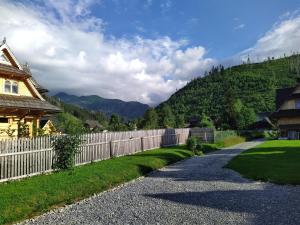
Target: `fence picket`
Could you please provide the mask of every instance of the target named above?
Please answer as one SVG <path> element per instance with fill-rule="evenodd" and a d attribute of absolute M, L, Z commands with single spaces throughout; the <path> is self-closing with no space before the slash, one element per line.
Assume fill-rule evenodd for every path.
<path fill-rule="evenodd" d="M 80 152 L 76 154 L 75 161 L 75 165 L 80 165 L 92 162 L 93 161 L 98 161 L 120 156 L 133 154 L 139 152 L 161 147 L 162 146 L 167 146 L 181 144 L 185 143 L 189 135 L 191 129 L 185 128 L 181 129 L 168 129 L 146 130 L 132 131 L 118 132 L 98 133 L 84 134 L 80 136 L 82 143 L 80 146 Z M 58 136 L 41 136 L 43 137 L 25 138 L 0 140 L 0 182 L 6 181 L 12 179 L 16 179 L 52 171 L 52 166 L 55 154 L 52 146 L 53 140 Z"/>

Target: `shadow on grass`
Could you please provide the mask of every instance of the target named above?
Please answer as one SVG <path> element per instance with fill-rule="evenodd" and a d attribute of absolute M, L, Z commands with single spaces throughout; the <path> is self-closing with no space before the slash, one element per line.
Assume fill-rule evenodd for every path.
<path fill-rule="evenodd" d="M 139 169 L 140 174 L 145 175 L 146 175 L 151 172 L 157 169 L 155 168 L 150 166 L 140 165 L 142 164 L 137 164 L 137 165 Z"/>
<path fill-rule="evenodd" d="M 189 153 L 185 151 L 178 151 L 177 149 L 176 154 L 169 152 L 152 153 L 152 152 L 147 153 L 147 152 L 143 154 L 138 154 L 130 156 L 127 157 L 151 157 L 168 158 L 181 159 L 189 157 L 193 155 L 192 151 L 189 155 Z"/>

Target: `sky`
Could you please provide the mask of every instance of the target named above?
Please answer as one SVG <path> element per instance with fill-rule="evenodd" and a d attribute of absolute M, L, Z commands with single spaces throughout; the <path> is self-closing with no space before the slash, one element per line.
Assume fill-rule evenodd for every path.
<path fill-rule="evenodd" d="M 139 101 L 153 106 L 165 100 L 173 93 L 192 79 L 201 76 L 214 65 L 223 64 L 227 66 L 239 64 L 249 56 L 252 61 L 262 61 L 268 57 L 278 57 L 300 51 L 300 1 L 294 0 L 162 0 L 19 0 L 0 0 L 0 39 L 6 37 L 7 42 L 17 58 L 22 63 L 28 62 L 37 81 L 54 93 L 62 91 L 72 94 L 81 95 L 89 95 L 94 94 L 107 98 L 116 98 L 128 101 Z"/>

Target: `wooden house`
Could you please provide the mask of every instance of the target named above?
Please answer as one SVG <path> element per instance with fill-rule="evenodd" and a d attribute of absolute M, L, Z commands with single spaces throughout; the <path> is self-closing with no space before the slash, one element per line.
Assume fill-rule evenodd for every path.
<path fill-rule="evenodd" d="M 33 136 L 40 125 L 39 119 L 50 114 L 59 112 L 60 109 L 52 105 L 45 100 L 42 95 L 47 90 L 41 87 L 34 79 L 28 67 L 20 64 L 6 43 L 5 39 L 0 45 L 0 139 L 11 137 L 26 136 Z"/>
<path fill-rule="evenodd" d="M 103 126 L 96 120 L 86 120 L 84 124 L 85 128 L 90 130 L 91 131 L 101 131 L 103 130 Z"/>
<path fill-rule="evenodd" d="M 276 112 L 271 115 L 271 118 L 275 119 L 280 130 L 281 137 L 285 137 L 289 139 L 300 139 L 300 81 L 296 86 L 282 89 L 278 89 L 276 93 Z"/>

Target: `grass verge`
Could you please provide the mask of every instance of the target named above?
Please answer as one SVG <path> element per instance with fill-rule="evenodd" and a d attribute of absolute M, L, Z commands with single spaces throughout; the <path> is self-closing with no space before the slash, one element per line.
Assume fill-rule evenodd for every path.
<path fill-rule="evenodd" d="M 16 181 L 0 184 L 0 224 L 6 224 L 18 221 L 35 216 L 56 207 L 71 203 L 108 189 L 146 174 L 154 170 L 175 162 L 193 156 L 192 152 L 181 146 L 173 147 L 152 150 L 136 154 L 90 164 L 85 166 L 77 167 L 72 171 L 66 171 L 54 173 L 47 175 L 36 176 L 24 180 Z"/>
<path fill-rule="evenodd" d="M 233 158 L 225 167 L 235 170 L 247 178 L 251 179 L 271 182 L 279 184 L 300 184 L 300 141 L 284 140 L 275 140 L 271 141 L 268 141 L 252 149 L 248 150 Z"/>
<path fill-rule="evenodd" d="M 213 144 L 205 143 L 201 144 L 201 151 L 204 153 L 209 153 L 214 151 L 219 150 L 223 148 L 228 147 L 241 143 L 245 142 L 247 140 L 243 137 L 237 136 L 230 136 L 223 139 L 223 140 Z"/>

